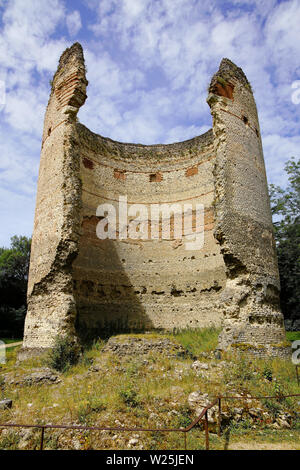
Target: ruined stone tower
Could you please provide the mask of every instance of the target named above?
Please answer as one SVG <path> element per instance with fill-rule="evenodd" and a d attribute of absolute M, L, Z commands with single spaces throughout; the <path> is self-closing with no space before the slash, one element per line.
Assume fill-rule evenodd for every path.
<path fill-rule="evenodd" d="M 77 121 L 76 114 L 85 101 L 87 83 L 82 47 L 77 43 L 64 52 L 53 80 L 51 93 L 45 117 L 28 288 L 28 311 L 26 319 L 22 356 L 51 347 L 56 336 L 67 334 L 82 341 L 87 336 L 96 336 L 104 330 L 151 329 L 167 329 L 224 324 L 219 347 L 247 345 L 255 350 L 277 353 L 285 337 L 282 315 L 279 308 L 279 281 L 258 116 L 250 84 L 241 69 L 227 59 L 222 60 L 219 70 L 212 79 L 207 100 L 213 117 L 213 128 L 204 134 L 184 142 L 165 145 L 147 145 L 120 143 L 93 133 Z M 99 204 L 109 203 L 117 207 L 119 195 L 127 196 L 128 204 L 190 203 L 194 209 L 196 203 L 204 204 L 204 247 L 200 250 L 186 250 L 184 239 L 120 239 L 99 239 L 95 232 L 100 219 L 96 212 Z"/>

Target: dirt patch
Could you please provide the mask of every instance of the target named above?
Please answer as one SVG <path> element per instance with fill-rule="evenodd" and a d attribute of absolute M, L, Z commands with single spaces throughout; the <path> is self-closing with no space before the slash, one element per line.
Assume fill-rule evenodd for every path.
<path fill-rule="evenodd" d="M 228 450 L 300 450 L 300 444 L 283 442 L 275 443 L 268 443 L 264 442 L 260 443 L 254 441 L 252 442 L 247 441 L 243 442 L 234 442 L 230 444 L 229 443 Z"/>

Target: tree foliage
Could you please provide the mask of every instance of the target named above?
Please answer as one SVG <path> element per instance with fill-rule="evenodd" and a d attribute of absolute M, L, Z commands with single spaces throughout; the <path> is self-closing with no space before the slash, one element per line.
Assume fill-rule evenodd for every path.
<path fill-rule="evenodd" d="M 13 236 L 11 239 L 11 244 L 10 248 L 0 248 L 0 330 L 2 335 L 19 336 L 23 334 L 23 327 L 26 310 L 26 298 L 30 255 L 31 239 L 24 236 Z"/>
<path fill-rule="evenodd" d="M 296 161 L 293 157 L 285 164 L 285 170 L 288 175 L 288 179 L 289 183 L 286 189 L 274 185 L 270 185 L 270 193 L 271 205 L 277 250 L 281 285 L 281 307 L 286 318 L 299 318 L 300 280 L 300 158 Z"/>

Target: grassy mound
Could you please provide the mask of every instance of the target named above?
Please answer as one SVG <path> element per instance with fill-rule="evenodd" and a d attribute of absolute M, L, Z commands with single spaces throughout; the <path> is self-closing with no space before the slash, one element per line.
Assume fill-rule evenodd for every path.
<path fill-rule="evenodd" d="M 211 395 L 277 395 L 277 400 L 260 402 L 251 401 L 249 408 L 261 406 L 268 416 L 276 418 L 283 412 L 288 413 L 299 412 L 299 398 L 282 399 L 283 394 L 300 393 L 296 378 L 295 367 L 292 362 L 281 359 L 259 359 L 240 354 L 224 354 L 220 361 L 215 358 L 213 352 L 217 345 L 218 330 L 213 328 L 197 330 L 184 330 L 165 335 L 179 343 L 192 354 L 182 357 L 168 357 L 150 352 L 147 356 L 123 357 L 102 351 L 105 341 L 96 342 L 84 352 L 76 364 L 70 364 L 59 373 L 61 383 L 34 385 L 22 384 L 22 377 L 27 375 L 35 368 L 44 367 L 46 358 L 30 359 L 19 364 L 15 361 L 18 347 L 7 351 L 7 362 L 0 370 L 0 387 L 2 398 L 12 398 L 13 404 L 12 409 L 0 411 L 0 422 L 94 425 L 112 427 L 133 427 L 156 428 L 152 433 L 107 431 L 103 432 L 89 432 L 73 430 L 47 430 L 45 434 L 45 448 L 53 449 L 183 449 L 183 435 L 175 433 L 161 433 L 160 428 L 185 427 L 191 423 L 195 416 L 188 403 L 188 397 L 191 392 L 199 391 Z M 265 445 L 277 443 L 279 438 L 289 448 L 300 448 L 300 422 L 294 419 L 289 429 L 274 429 L 268 420 L 253 422 L 246 416 L 239 421 L 232 420 L 227 423 L 221 438 L 212 435 L 211 448 L 221 449 L 252 442 L 261 442 Z M 0 449 L 30 449 L 39 447 L 40 431 L 9 430 L 0 430 Z M 203 449 L 205 444 L 203 429 L 199 426 L 188 433 L 188 449 Z M 193 356 L 197 357 L 201 363 L 205 362 L 208 366 L 201 371 L 192 368 Z M 230 413 L 231 408 L 244 406 L 238 401 L 234 403 L 224 402 L 224 413 Z M 18 385 L 5 381 L 7 376 L 18 381 Z"/>

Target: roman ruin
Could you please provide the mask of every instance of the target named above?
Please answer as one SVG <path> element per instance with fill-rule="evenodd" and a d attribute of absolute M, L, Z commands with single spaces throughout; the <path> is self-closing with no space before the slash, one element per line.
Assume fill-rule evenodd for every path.
<path fill-rule="evenodd" d="M 53 79 L 51 93 L 45 115 L 28 286 L 28 305 L 21 358 L 51 348 L 57 335 L 68 335 L 80 343 L 88 337 L 96 337 L 104 331 L 172 330 L 176 328 L 222 326 L 219 348 L 224 350 L 230 346 L 243 347 L 270 354 L 282 354 L 284 350 L 285 330 L 279 304 L 279 279 L 260 130 L 256 106 L 251 87 L 243 71 L 227 59 L 223 59 L 209 86 L 207 101 L 213 118 L 212 129 L 204 134 L 183 142 L 164 145 L 147 145 L 117 142 L 92 132 L 77 120 L 77 113 L 86 100 L 87 81 L 82 46 L 77 42 L 63 53 Z M 97 206 L 107 203 L 117 207 L 120 195 L 127 197 L 128 204 L 158 205 L 187 203 L 192 205 L 191 219 L 197 203 L 204 205 L 204 245 L 202 249 L 186 250 L 185 235 L 180 239 L 173 237 L 174 216 L 171 220 L 171 236 L 166 238 L 162 235 L 157 239 L 122 238 L 117 235 L 115 239 L 98 239 L 96 229 L 101 217 L 97 216 Z"/>

